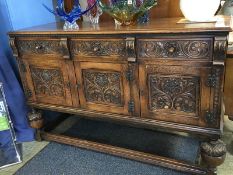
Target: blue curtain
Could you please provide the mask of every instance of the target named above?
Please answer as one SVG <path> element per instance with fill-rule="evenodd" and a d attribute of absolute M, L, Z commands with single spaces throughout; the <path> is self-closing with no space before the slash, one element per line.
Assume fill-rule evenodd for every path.
<path fill-rule="evenodd" d="M 33 26 L 38 25 L 54 22 L 56 21 L 54 16 L 45 9 L 41 4 L 45 4 L 51 8 L 53 8 L 53 0 L 39 0 L 35 1 L 29 0 L 24 0 L 19 3 L 15 1 L 9 0 L 0 0 L 0 19 L 1 23 L 0 30 L 0 82 L 2 82 L 11 119 L 13 123 L 15 134 L 16 132 L 16 138 L 18 143 L 34 140 L 34 130 L 28 126 L 28 122 L 26 117 L 28 109 L 25 102 L 25 98 L 23 93 L 22 88 L 18 80 L 18 73 L 16 64 L 10 48 L 9 48 L 7 32 L 10 31 Z M 0 131 L 0 150 L 6 159 L 10 161 L 15 157 L 12 151 L 12 143 L 11 136 L 9 131 Z M 2 157 L 0 154 L 0 159 Z"/>
<path fill-rule="evenodd" d="M 8 108 L 12 122 L 13 122 L 14 128 L 16 134 L 17 142 L 21 142 L 30 141 L 34 140 L 34 131 L 33 129 L 29 127 L 26 116 L 27 114 L 28 109 L 25 102 L 25 98 L 22 89 L 11 66 L 7 58 L 3 52 L 3 50 L 1 46 L 0 47 L 0 82 L 2 82 L 5 93 L 6 99 L 8 106 Z M 0 142 L 3 146 L 5 141 L 6 143 L 7 141 L 8 140 L 3 137 L 0 138 Z"/>
<path fill-rule="evenodd" d="M 53 1 L 57 0 L 39 0 L 35 1 L 29 0 L 24 0 L 19 3 L 15 1 L 9 0 L 0 0 L 0 19 L 1 23 L 0 30 L 0 81 L 3 85 L 10 114 L 10 116 L 13 122 L 15 131 L 16 132 L 17 142 L 21 142 L 30 141 L 34 140 L 34 130 L 29 127 L 28 124 L 26 115 L 28 110 L 25 102 L 25 98 L 22 89 L 18 80 L 17 66 L 16 66 L 10 47 L 9 49 L 7 32 L 10 31 L 33 26 L 54 22 L 56 21 L 54 16 L 45 9 L 41 4 L 46 4 L 48 7 L 53 8 Z M 9 140 L 7 134 L 3 135 L 5 136 L 0 135 L 0 146 L 6 145 Z"/>

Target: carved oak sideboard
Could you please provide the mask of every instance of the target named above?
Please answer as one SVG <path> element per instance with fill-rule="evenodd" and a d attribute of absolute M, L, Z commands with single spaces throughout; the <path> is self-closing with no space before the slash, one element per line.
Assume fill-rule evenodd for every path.
<path fill-rule="evenodd" d="M 17 60 L 27 102 L 32 108 L 49 110 L 81 115 L 91 118 L 103 119 L 127 123 L 146 128 L 161 128 L 166 130 L 192 133 L 204 138 L 201 148 L 202 161 L 206 162 L 208 168 L 198 165 L 191 165 L 184 162 L 126 149 L 68 137 L 41 131 L 42 138 L 78 146 L 142 161 L 149 163 L 183 171 L 192 174 L 213 174 L 216 167 L 224 161 L 226 149 L 220 138 L 222 130 L 222 96 L 224 72 L 224 60 L 226 56 L 227 38 L 229 30 L 227 19 L 222 19 L 220 26 L 214 23 L 198 24 L 177 24 L 178 19 L 171 18 L 152 21 L 148 24 L 129 27 L 115 27 L 113 23 L 103 23 L 98 26 L 93 26 L 83 23 L 78 31 L 62 31 L 62 24 L 51 24 L 9 33 L 12 50 Z M 32 127 L 39 129 L 42 125 L 42 116 L 33 110 L 29 117 Z"/>

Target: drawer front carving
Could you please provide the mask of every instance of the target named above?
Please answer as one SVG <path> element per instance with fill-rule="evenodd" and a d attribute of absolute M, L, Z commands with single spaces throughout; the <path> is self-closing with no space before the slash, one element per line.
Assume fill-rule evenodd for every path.
<path fill-rule="evenodd" d="M 112 57 L 119 58 L 126 57 L 126 43 L 124 39 L 98 39 L 94 38 L 96 39 L 79 39 L 71 40 L 71 53 L 73 56 L 77 56 L 78 58 L 83 57 L 90 57 L 94 58 L 99 57 L 105 57 L 109 58 Z"/>
<path fill-rule="evenodd" d="M 101 103 L 108 104 L 112 104 L 122 106 L 122 93 L 121 76 L 119 72 L 105 72 L 95 71 L 83 70 L 83 79 L 84 83 L 85 95 L 87 102 Z"/>
<path fill-rule="evenodd" d="M 139 39 L 138 44 L 138 54 L 139 58 L 169 58 L 190 59 L 212 59 L 212 49 L 213 43 L 212 39 L 196 39 L 174 40 L 176 39 L 171 40 L 167 39 L 163 40 L 155 39 Z"/>
<path fill-rule="evenodd" d="M 197 115 L 198 113 L 198 108 L 199 100 L 198 102 L 199 88 L 200 83 L 198 77 L 189 77 L 185 76 L 185 77 L 180 76 L 154 75 L 149 75 L 149 90 L 150 88 L 149 97 L 150 110 L 158 112 L 167 111 L 173 112 L 178 113 L 176 112 L 183 113 L 181 112 Z"/>
<path fill-rule="evenodd" d="M 17 43 L 19 52 L 21 56 L 30 55 L 42 57 L 52 56 L 57 58 L 58 56 L 66 58 L 69 58 L 69 54 L 67 44 L 67 40 L 63 38 L 64 39 L 50 39 L 36 38 L 32 38 L 24 39 L 26 38 L 22 38 L 17 41 Z"/>

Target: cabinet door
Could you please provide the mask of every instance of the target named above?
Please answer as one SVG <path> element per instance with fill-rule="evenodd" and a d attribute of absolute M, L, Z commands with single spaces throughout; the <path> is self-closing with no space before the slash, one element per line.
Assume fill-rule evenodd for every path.
<path fill-rule="evenodd" d="M 29 102 L 33 102 L 50 104 L 68 106 L 72 106 L 71 91 L 69 78 L 68 73 L 69 68 L 65 61 L 58 60 L 42 59 L 35 59 L 29 58 L 31 59 L 19 59 L 19 66 L 21 77 L 23 83 L 26 96 Z"/>
<path fill-rule="evenodd" d="M 80 97 L 80 103 L 81 107 L 86 109 L 105 112 L 112 113 L 124 114 L 128 115 L 128 105 L 130 98 L 130 91 L 129 84 L 126 78 L 125 74 L 127 70 L 127 64 L 102 63 L 86 62 L 75 62 L 76 75 L 78 83 L 78 89 Z"/>
<path fill-rule="evenodd" d="M 139 71 L 140 87 L 141 109 L 141 116 L 145 118 L 157 119 L 160 120 L 173 122 L 187 124 L 202 126 L 207 126 L 205 119 L 206 114 L 210 108 L 211 88 L 207 86 L 207 82 L 208 76 L 211 72 L 211 68 L 205 67 L 176 66 L 150 65 L 142 64 Z"/>

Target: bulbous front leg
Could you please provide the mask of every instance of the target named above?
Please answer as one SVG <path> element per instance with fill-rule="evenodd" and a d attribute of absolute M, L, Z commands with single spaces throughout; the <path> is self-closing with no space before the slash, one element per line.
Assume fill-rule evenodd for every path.
<path fill-rule="evenodd" d="M 43 123 L 44 121 L 42 115 L 40 111 L 35 111 L 35 109 L 32 109 L 32 111 L 28 113 L 28 117 L 29 123 L 32 128 L 39 129 L 43 127 Z"/>
<path fill-rule="evenodd" d="M 44 120 L 40 111 L 36 111 L 35 109 L 32 109 L 32 111 L 28 113 L 28 118 L 30 127 L 36 129 L 36 139 L 37 141 L 41 141 L 40 130 L 43 126 L 44 122 Z"/>
<path fill-rule="evenodd" d="M 203 142 L 201 145 L 201 156 L 203 161 L 207 164 L 209 171 L 208 175 L 213 175 L 217 174 L 217 166 L 221 165 L 224 161 L 226 156 L 226 147 L 225 143 L 221 140 L 216 140 L 208 142 Z"/>

